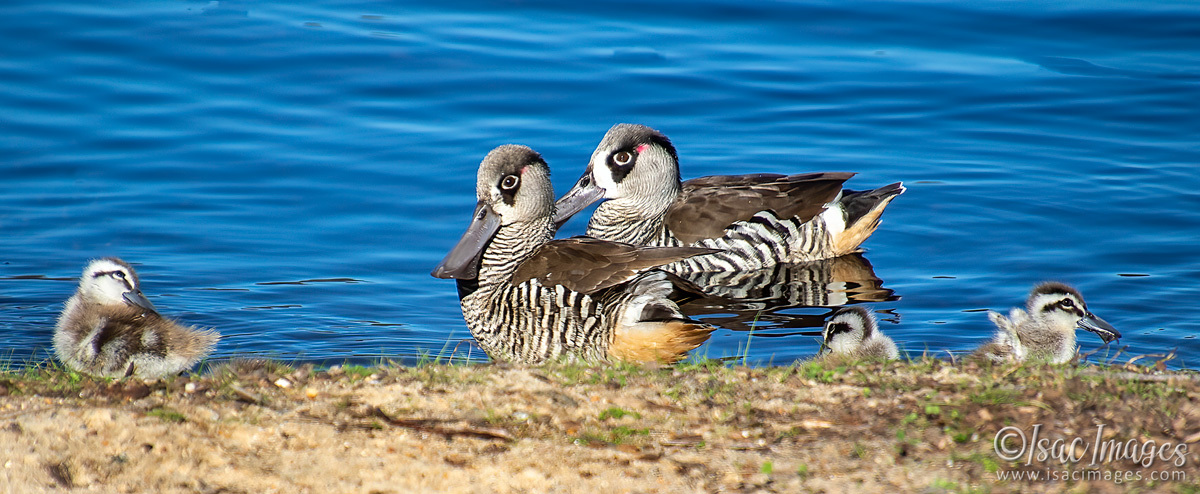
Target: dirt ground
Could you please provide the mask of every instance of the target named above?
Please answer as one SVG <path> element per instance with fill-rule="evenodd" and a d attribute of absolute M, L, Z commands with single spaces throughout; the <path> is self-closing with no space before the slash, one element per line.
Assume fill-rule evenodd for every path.
<path fill-rule="evenodd" d="M 94 379 L 53 368 L 0 372 L 0 492 L 404 493 L 411 492 L 1042 492 L 1200 492 L 1200 380 L 1195 372 L 1157 372 L 1152 367 L 1036 366 L 984 367 L 928 360 L 850 365 L 813 363 L 767 368 L 730 367 L 714 361 L 668 367 L 556 365 L 530 368 L 499 365 L 439 365 L 366 367 L 294 368 L 271 362 L 241 362 L 194 375 L 155 381 Z M 1001 480 L 999 476 L 1018 473 L 1065 476 L 1066 480 Z M 994 449 L 995 438 L 1004 429 L 1009 435 L 1007 461 Z M 1028 438 L 1025 447 L 1011 433 L 1017 429 Z"/>

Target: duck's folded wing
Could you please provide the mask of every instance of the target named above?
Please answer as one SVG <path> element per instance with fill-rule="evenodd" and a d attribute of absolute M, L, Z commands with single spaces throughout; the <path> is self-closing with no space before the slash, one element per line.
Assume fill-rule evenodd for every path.
<path fill-rule="evenodd" d="M 701 177 L 683 182 L 681 193 L 666 214 L 665 223 L 675 237 L 687 244 L 703 239 L 721 237 L 728 226 L 739 221 L 746 221 L 760 211 L 771 210 L 780 218 L 798 218 L 805 223 L 824 210 L 826 204 L 836 199 L 841 191 L 843 183 L 855 174 L 846 172 L 831 172 L 792 175 L 764 174 Z"/>
<path fill-rule="evenodd" d="M 645 270 L 694 256 L 719 252 L 713 249 L 686 247 L 640 247 L 624 243 L 601 240 L 585 237 L 577 237 L 552 241 L 544 244 L 520 265 L 514 273 L 512 283 L 517 284 L 536 278 L 545 286 L 562 285 L 571 290 L 584 293 L 591 293 L 629 281 Z"/>

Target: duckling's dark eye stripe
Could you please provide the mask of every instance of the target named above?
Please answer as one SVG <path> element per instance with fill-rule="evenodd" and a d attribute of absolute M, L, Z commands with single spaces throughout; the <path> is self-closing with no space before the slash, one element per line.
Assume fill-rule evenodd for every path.
<path fill-rule="evenodd" d="M 830 325 L 828 333 L 830 337 L 842 333 L 851 332 L 851 326 L 846 323 L 835 323 Z"/>
<path fill-rule="evenodd" d="M 99 278 L 103 276 L 111 276 L 120 273 L 124 272 L 115 270 L 113 271 L 98 272 L 93 275 L 93 278 Z M 132 290 L 133 286 L 127 277 L 121 277 L 120 280 L 125 286 L 127 289 Z"/>
<path fill-rule="evenodd" d="M 1081 309 L 1079 305 L 1068 299 L 1064 299 L 1052 304 L 1045 305 L 1041 310 L 1042 313 L 1045 313 L 1058 310 L 1083 316 L 1085 311 Z"/>
<path fill-rule="evenodd" d="M 1063 311 L 1073 313 L 1083 317 L 1085 311 L 1080 308 L 1079 305 L 1073 303 L 1068 300 L 1064 300 L 1057 305 L 1063 310 Z"/>

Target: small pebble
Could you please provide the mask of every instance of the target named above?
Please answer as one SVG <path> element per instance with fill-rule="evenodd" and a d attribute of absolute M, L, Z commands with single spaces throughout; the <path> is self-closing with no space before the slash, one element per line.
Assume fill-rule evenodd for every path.
<path fill-rule="evenodd" d="M 191 382 L 185 384 L 184 389 L 185 393 L 189 393 L 190 394 L 195 392 L 197 387 L 195 383 Z"/>
<path fill-rule="evenodd" d="M 292 383 L 285 378 L 280 378 L 273 383 L 277 386 L 286 389 L 291 387 Z"/>
<path fill-rule="evenodd" d="M 319 392 L 315 389 L 310 387 L 305 389 L 305 395 L 310 399 L 315 399 L 319 394 Z"/>

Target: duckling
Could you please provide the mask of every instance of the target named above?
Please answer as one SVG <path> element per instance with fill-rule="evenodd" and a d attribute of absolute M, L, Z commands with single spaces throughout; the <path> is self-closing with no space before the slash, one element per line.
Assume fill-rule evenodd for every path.
<path fill-rule="evenodd" d="M 140 289 L 139 279 L 134 269 L 122 259 L 110 257 L 91 261 L 83 272 L 76 293 L 68 299 L 56 325 L 53 342 L 56 355 L 67 367 L 80 372 L 103 377 L 128 377 L 154 378 L 178 373 L 189 368 L 210 353 L 221 336 L 216 331 L 183 326 L 161 316 Z"/>
<path fill-rule="evenodd" d="M 1095 333 L 1106 343 L 1120 338 L 1121 334 L 1107 322 L 1091 313 L 1088 309 L 1081 294 L 1074 288 L 1060 282 L 1046 282 L 1036 286 L 1028 297 L 1026 305 L 1028 311 L 1013 307 L 1008 317 L 989 310 L 989 318 L 998 328 L 993 340 L 980 347 L 975 353 L 975 357 L 996 362 L 1013 361 L 1022 362 L 1033 359 L 1059 364 L 1067 362 L 1074 358 L 1077 352 L 1075 329 L 1079 327 Z"/>
<path fill-rule="evenodd" d="M 825 325 L 823 331 L 823 345 L 830 350 L 820 358 L 824 359 L 837 358 L 849 360 L 894 360 L 900 358 L 896 344 L 879 330 L 876 319 L 872 313 L 863 307 L 853 306 L 837 310 Z"/>

